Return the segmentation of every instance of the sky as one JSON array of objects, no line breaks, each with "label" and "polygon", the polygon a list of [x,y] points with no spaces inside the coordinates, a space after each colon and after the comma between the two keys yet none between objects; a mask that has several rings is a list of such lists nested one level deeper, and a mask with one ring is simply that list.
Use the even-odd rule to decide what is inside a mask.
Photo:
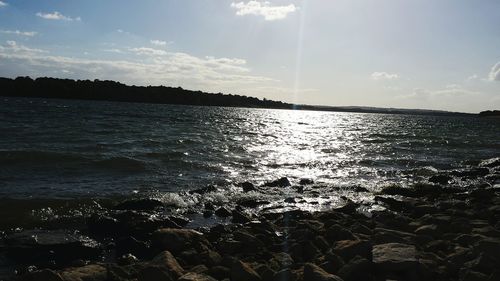
[{"label": "sky", "polygon": [[265,1],[214,0],[0,0],[0,77],[20,76],[112,80],[132,85],[164,85],[204,91],[246,95],[301,104],[344,106],[354,105],[365,106],[434,109],[469,112],[500,108],[500,1],[496,0],[272,0]]}]

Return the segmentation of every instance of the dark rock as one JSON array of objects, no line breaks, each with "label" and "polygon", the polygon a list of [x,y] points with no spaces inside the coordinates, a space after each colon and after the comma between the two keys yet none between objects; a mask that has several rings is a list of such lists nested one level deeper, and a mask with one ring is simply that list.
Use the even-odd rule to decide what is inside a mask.
[{"label": "dark rock", "polygon": [[125,254],[117,258],[117,264],[122,265],[128,265],[133,264],[139,261],[137,257],[129,253],[127,254]]},{"label": "dark rock", "polygon": [[239,211],[235,210],[233,210],[232,213],[232,222],[235,223],[242,223],[242,224],[250,222],[251,220],[248,216]]},{"label": "dark rock", "polygon": [[293,203],[291,204],[296,203],[296,201],[294,197],[289,197],[285,199],[284,202],[287,203]]},{"label": "dark rock", "polygon": [[246,281],[256,281],[261,280],[261,278],[259,274],[249,265],[248,264],[241,261],[236,261],[231,268],[231,280]]},{"label": "dark rock", "polygon": [[168,251],[163,251],[154,258],[151,262],[151,263],[156,265],[163,269],[164,270],[170,274],[168,275],[174,278],[172,279],[176,279],[183,275],[185,271],[184,270],[179,264],[173,255]]},{"label": "dark rock", "polygon": [[338,241],[334,244],[333,251],[340,256],[346,261],[348,261],[356,256],[360,256],[370,260],[372,259],[372,246],[370,242],[365,240],[342,240]]},{"label": "dark rock", "polygon": [[265,183],[263,186],[268,187],[286,187],[291,186],[291,184],[287,177],[283,177],[279,179],[274,181]]},{"label": "dark rock", "polygon": [[178,279],[178,281],[217,281],[217,280],[207,275],[198,273],[191,272],[186,274],[185,275]]},{"label": "dark rock", "polygon": [[436,238],[441,236],[442,234],[437,225],[431,224],[433,225],[424,225],[420,227],[415,230],[415,234],[420,235],[427,235]]},{"label": "dark rock", "polygon": [[254,199],[240,199],[242,200],[238,200],[237,204],[241,206],[251,208],[255,208],[261,205],[269,204],[270,203],[269,201]]},{"label": "dark rock", "polygon": [[153,233],[152,241],[154,246],[158,249],[163,250],[167,250],[173,253],[179,253],[186,249],[194,249],[199,252],[205,251],[211,247],[210,243],[206,239],[203,234],[194,230],[188,229],[183,229],[163,228],[165,229],[160,229]]},{"label": "dark rock", "polygon": [[99,215],[94,213],[87,221],[87,225],[90,232],[95,235],[114,236],[121,231],[121,226],[117,219],[107,216]]},{"label": "dark rock", "polygon": [[210,202],[208,202],[204,204],[205,210],[215,211],[215,206]]},{"label": "dark rock", "polygon": [[357,208],[359,207],[359,204],[356,203],[349,199],[348,199],[345,205],[339,208],[336,208],[335,211],[336,211],[348,214],[352,214],[356,213]]},{"label": "dark rock", "polygon": [[203,194],[211,192],[213,192],[217,191],[217,187],[216,187],[212,185],[208,185],[208,186],[193,190],[189,191],[189,194]]},{"label": "dark rock", "polygon": [[215,212],[216,215],[220,217],[225,218],[231,216],[231,212],[227,209],[224,207],[220,207],[222,208],[217,209]]},{"label": "dark rock", "polygon": [[48,269],[44,269],[44,270],[32,272],[27,274],[23,276],[21,280],[24,281],[64,281],[60,275],[56,272],[52,270]]},{"label": "dark rock", "polygon": [[310,263],[306,263],[304,267],[304,273],[303,271],[304,280],[313,281],[341,281],[343,280],[339,277],[335,275],[331,274],[328,273],[318,266],[314,264]]},{"label": "dark rock", "polygon": [[206,274],[208,271],[209,270],[208,267],[203,264],[200,264],[195,266],[190,269],[190,272],[195,273],[202,274]]},{"label": "dark rock", "polygon": [[[162,268],[155,266],[148,266],[139,271],[137,280],[140,281],[148,281],[152,280],[163,281],[174,281],[174,279],[169,276]],[[82,280],[83,281],[86,279]]]},{"label": "dark rock", "polygon": [[119,256],[127,254],[132,254],[137,257],[144,258],[149,257],[151,252],[149,244],[143,241],[139,241],[133,237],[128,236],[126,237],[122,237],[116,240],[116,251]]},{"label": "dark rock", "polygon": [[8,256],[13,259],[19,262],[30,263],[45,263],[52,260],[59,264],[63,265],[78,259],[92,259],[98,257],[101,253],[100,244],[91,238],[78,234],[67,231],[59,230],[54,231],[42,230],[28,230],[22,232],[10,235],[5,238],[5,249]]},{"label": "dark rock", "polygon": [[449,183],[452,179],[453,178],[447,175],[434,175],[436,176],[432,176],[429,178],[429,182],[445,185]]},{"label": "dark rock", "polygon": [[354,240],[355,238],[354,234],[352,232],[345,228],[337,224],[336,224],[329,226],[326,230],[326,238],[330,241],[332,242],[342,240]]},{"label": "dark rock", "polygon": [[337,274],[339,276],[344,280],[347,281],[368,280],[372,279],[373,273],[373,266],[372,262],[362,257],[357,256],[352,259],[345,265],[343,266]]},{"label": "dark rock", "polygon": [[161,201],[154,199],[144,198],[142,199],[136,199],[124,201],[118,204],[113,208],[116,210],[154,210],[163,206],[163,204]]},{"label": "dark rock", "polygon": [[490,159],[484,160],[478,165],[481,167],[490,167],[488,168],[500,167],[500,158],[494,158]]},{"label": "dark rock", "polygon": [[[259,275],[263,281],[272,281],[276,273],[273,269],[272,269],[266,264],[260,264],[256,266],[255,270]],[[291,279],[287,279],[285,280],[289,280]]]},{"label": "dark rock", "polygon": [[276,281],[281,281],[285,280],[288,281],[297,280],[296,276],[295,275],[291,270],[290,268],[286,268],[274,273],[273,278],[269,280]]},{"label": "dark rock", "polygon": [[481,281],[490,280],[489,277],[489,276],[479,272],[475,272],[470,270],[462,270],[460,276],[460,281]]},{"label": "dark rock", "polygon": [[244,193],[245,192],[255,191],[256,189],[254,185],[252,183],[248,182],[244,182],[239,185],[243,188]]},{"label": "dark rock", "polygon": [[299,184],[302,185],[309,185],[314,184],[314,181],[311,179],[306,178],[302,178],[301,180],[300,178]]},{"label": "dark rock", "polygon": [[66,269],[60,273],[60,275],[64,281],[107,281],[107,270],[104,266],[95,264],[76,268],[72,268]]},{"label": "dark rock", "polygon": [[414,241],[415,239],[415,234],[406,232],[388,229],[380,228],[375,228],[373,233],[372,240],[376,243],[382,244],[394,242],[399,243],[410,243]]},{"label": "dark rock", "polygon": [[208,271],[207,274],[213,277],[218,280],[221,280],[225,278],[229,278],[230,276],[230,269],[226,267],[222,266],[213,266],[215,267],[211,267]]},{"label": "dark rock", "polygon": [[211,210],[204,210],[203,213],[203,217],[205,218],[209,218],[213,216],[214,212]]},{"label": "dark rock", "polygon": [[387,243],[373,246],[373,262],[375,266],[378,271],[386,273],[393,272],[413,272],[416,274],[418,263],[416,256],[416,250],[414,246],[405,244],[397,243]]}]

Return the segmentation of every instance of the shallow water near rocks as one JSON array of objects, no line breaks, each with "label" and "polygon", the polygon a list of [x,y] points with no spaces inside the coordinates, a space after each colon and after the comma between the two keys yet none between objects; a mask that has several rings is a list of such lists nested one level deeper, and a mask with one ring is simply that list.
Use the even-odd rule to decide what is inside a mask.
[{"label": "shallow water near rocks", "polygon": [[[315,211],[343,206],[348,198],[357,202],[368,202],[363,210],[367,212],[378,206],[368,204],[373,201],[373,192],[387,185],[395,184],[404,187],[423,181],[443,170],[461,169],[478,163],[482,160],[500,156],[500,121],[471,117],[447,117],[230,108],[119,103],[105,102],[2,98],[0,105],[0,204],[13,208],[2,208],[2,224],[11,225],[10,221],[46,219],[64,215],[80,216],[117,201],[133,197],[146,197],[160,199],[170,213],[191,213],[198,218],[200,209],[208,202],[218,206],[233,205],[242,200],[262,200],[267,202],[256,207],[256,211],[269,211],[293,208]],[[292,187],[263,187],[263,183],[287,176]],[[202,194],[191,194],[187,191],[214,184],[215,191]],[[246,194],[238,184],[247,181],[253,183],[257,189]],[[452,184],[465,187],[478,182],[455,178]],[[314,184],[306,185],[303,191],[297,187],[302,178],[312,179]],[[23,218],[16,215],[20,209],[25,210]]]}]

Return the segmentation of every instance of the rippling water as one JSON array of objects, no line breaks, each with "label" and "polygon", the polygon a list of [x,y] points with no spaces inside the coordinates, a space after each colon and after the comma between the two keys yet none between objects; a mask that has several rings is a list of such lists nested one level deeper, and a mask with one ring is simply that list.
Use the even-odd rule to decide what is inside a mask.
[{"label": "rippling water", "polygon": [[[319,194],[327,194],[333,187],[341,189],[359,185],[372,191],[391,183],[407,185],[441,169],[451,169],[478,163],[482,159],[500,156],[500,122],[496,120],[467,117],[442,117],[255,109],[135,104],[105,102],[2,98],[0,106],[0,198],[100,198],[127,196],[137,194],[154,195],[179,206],[189,205],[193,198],[184,192],[210,184],[217,185],[220,191],[206,198],[215,201],[231,201],[242,192],[234,184],[246,181],[259,185],[266,181],[285,176],[294,184],[303,178],[313,179],[317,185],[325,187]],[[289,193],[264,189],[254,195],[278,200]]]}]

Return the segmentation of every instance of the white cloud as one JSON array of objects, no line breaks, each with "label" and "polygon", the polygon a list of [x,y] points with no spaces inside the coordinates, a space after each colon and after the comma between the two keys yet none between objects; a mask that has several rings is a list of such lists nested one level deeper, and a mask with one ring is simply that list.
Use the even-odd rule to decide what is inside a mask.
[{"label": "white cloud", "polygon": [[32,37],[38,34],[37,32],[32,31],[28,31],[10,30],[0,30],[0,33],[7,34],[19,35],[20,36]]},{"label": "white cloud", "polygon": [[[211,57],[202,58],[183,53],[144,48],[118,49],[126,54],[127,59],[118,59],[112,60],[80,58],[54,55],[42,50],[33,49],[20,45],[13,41],[9,41],[4,45],[0,45],[0,60],[14,73],[20,73],[20,75],[45,76],[49,73],[57,74],[63,69],[75,79],[87,79],[91,78],[108,79],[142,85],[164,85],[179,86],[210,91],[233,91],[238,89],[243,85],[259,85],[266,82],[275,82],[275,80],[262,76],[250,75],[244,59],[217,58]],[[134,55],[139,56],[134,62]],[[142,57],[147,56],[148,60]]]},{"label": "white cloud", "polygon": [[398,79],[399,77],[399,75],[394,73],[380,72],[375,72],[371,74],[371,79],[376,80],[391,80]]},{"label": "white cloud", "polygon": [[57,11],[52,12],[54,13],[45,13],[39,12],[35,15],[44,19],[51,20],[55,20],[74,21],[81,21],[81,18],[79,17],[74,18],[67,16],[64,15]]},{"label": "white cloud", "polygon": [[497,62],[492,68],[489,74],[489,80],[492,81],[500,81],[500,62]]},{"label": "white cloud", "polygon": [[466,79],[466,81],[470,81],[479,79],[479,76],[476,74],[474,74],[470,76]]},{"label": "white cloud", "polygon": [[0,2],[0,7],[4,7],[8,5],[8,3],[1,1]]},{"label": "white cloud", "polygon": [[236,3],[232,1],[231,6],[232,8],[236,9],[236,15],[241,16],[250,15],[254,15],[263,16],[265,20],[269,21],[278,20],[286,18],[288,14],[293,13],[299,9],[294,4],[290,4],[285,6],[272,6],[270,2],[266,1],[262,2],[256,1],[250,1],[246,3],[240,2]]},{"label": "white cloud", "polygon": [[152,45],[159,46],[166,46],[167,44],[167,42],[166,41],[156,40],[150,40],[150,42]]}]

